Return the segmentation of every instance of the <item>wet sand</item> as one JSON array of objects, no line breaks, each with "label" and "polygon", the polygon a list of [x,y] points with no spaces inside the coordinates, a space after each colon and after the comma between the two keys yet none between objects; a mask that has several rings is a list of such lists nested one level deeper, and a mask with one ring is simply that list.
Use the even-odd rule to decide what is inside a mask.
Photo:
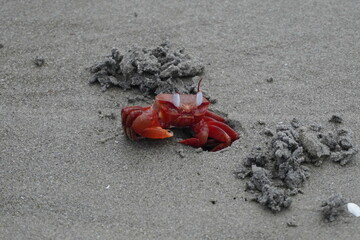
[{"label": "wet sand", "polygon": [[[347,239],[355,239],[359,231],[359,219],[345,215],[331,223],[324,222],[319,210],[321,203],[335,193],[340,193],[352,202],[360,204],[360,186],[357,179],[360,174],[359,155],[350,163],[344,166],[326,161],[319,168],[308,164],[311,176],[302,188],[303,193],[294,197],[290,208],[275,214],[249,199],[253,196],[245,190],[246,181],[234,178],[233,171],[264,136],[260,134],[265,127],[274,129],[277,122],[290,122],[294,117],[306,124],[316,123],[328,127],[328,121],[335,113],[345,121],[341,125],[353,130],[353,144],[360,147],[360,82],[359,3],[355,1],[329,1],[293,3],[286,1],[232,1],[212,3],[205,1],[188,2],[170,1],[160,3],[153,1],[118,2],[78,1],[74,3],[45,1],[27,2],[5,1],[0,11],[0,42],[3,46],[0,50],[0,190],[0,239]],[[100,85],[88,85],[90,74],[87,68],[108,55],[113,46],[124,52],[134,46],[152,48],[167,39],[176,47],[183,47],[193,55],[203,59],[205,66],[202,88],[218,101],[210,107],[225,113],[242,125],[241,138],[224,151],[214,153],[200,152],[177,143],[179,136],[172,139],[131,142],[122,134],[119,116],[121,107],[130,105],[127,100],[140,95],[137,90],[124,91],[113,87],[102,93]],[[33,62],[37,57],[46,60],[41,67]],[[287,226],[293,220],[296,227]],[[177,153],[182,148],[184,157]],[[146,104],[140,100],[134,104]]]}]

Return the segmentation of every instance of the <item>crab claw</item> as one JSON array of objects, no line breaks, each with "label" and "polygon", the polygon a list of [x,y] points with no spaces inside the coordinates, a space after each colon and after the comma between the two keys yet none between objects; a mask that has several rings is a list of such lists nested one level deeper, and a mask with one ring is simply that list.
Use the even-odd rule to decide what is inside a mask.
[{"label": "crab claw", "polygon": [[160,126],[160,124],[157,119],[156,115],[151,108],[148,107],[144,108],[136,106],[131,107],[127,107],[122,110],[122,123],[124,131],[129,138],[133,140],[137,139],[137,135],[148,138],[157,139],[161,139],[171,137],[173,136],[173,134]]},{"label": "crab claw", "polygon": [[160,127],[154,127],[150,128],[147,128],[143,129],[140,135],[147,138],[158,139],[168,138],[173,136],[173,134],[165,129],[164,129]]}]

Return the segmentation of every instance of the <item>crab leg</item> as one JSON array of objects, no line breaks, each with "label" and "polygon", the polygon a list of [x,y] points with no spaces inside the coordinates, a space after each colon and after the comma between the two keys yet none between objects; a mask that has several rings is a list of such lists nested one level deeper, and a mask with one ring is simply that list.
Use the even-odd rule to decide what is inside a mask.
[{"label": "crab leg", "polygon": [[132,140],[137,140],[137,137],[135,132],[131,127],[131,126],[133,122],[138,116],[142,114],[144,110],[143,109],[142,107],[134,106],[131,107],[123,108],[121,112],[122,124],[123,129],[125,134]]},{"label": "crab leg", "polygon": [[209,129],[208,126],[204,120],[203,120],[191,127],[195,135],[193,138],[190,138],[179,141],[179,143],[192,146],[193,147],[202,147],[207,141],[209,133]]},{"label": "crab leg", "polygon": [[206,117],[204,122],[203,120],[193,126],[192,125],[192,130],[195,134],[193,138],[186,139],[178,142],[180,143],[188,145],[195,147],[200,147],[204,146],[208,147],[212,147],[212,151],[214,152],[230,146],[232,142],[239,138],[238,134],[230,127],[224,123],[215,120],[211,118],[211,121],[206,121]]},{"label": "crab leg", "polygon": [[210,118],[220,122],[225,122],[225,119],[222,117],[212,112],[208,111],[207,110],[205,116],[210,117]]},{"label": "crab leg", "polygon": [[209,138],[205,145],[207,147],[211,147],[213,152],[218,151],[231,145],[232,142],[239,138],[238,134],[230,127],[224,123],[216,121],[209,121],[207,123],[209,130]]},{"label": "crab leg", "polygon": [[220,142],[220,143],[211,150],[213,152],[220,150],[227,147],[231,145],[231,139],[230,137],[224,130],[217,126],[213,125],[209,125],[209,137],[210,137]]},{"label": "crab leg", "polygon": [[141,111],[142,113],[143,109],[144,108],[137,106],[131,106],[129,107],[123,108],[121,111],[122,125],[123,127],[126,126],[126,122],[127,118],[131,112],[136,111]]},{"label": "crab leg", "polygon": [[123,129],[125,129],[126,135],[132,140],[137,140],[137,137],[135,132],[132,127],[131,128],[133,122],[138,116],[142,114],[142,111],[140,110],[135,110],[132,112],[126,117],[125,126],[125,128],[123,124]]},{"label": "crab leg", "polygon": [[206,123],[209,125],[211,125],[216,126],[220,128],[231,138],[231,142],[232,142],[239,138],[238,134],[229,126],[224,123],[215,121],[211,121]]}]

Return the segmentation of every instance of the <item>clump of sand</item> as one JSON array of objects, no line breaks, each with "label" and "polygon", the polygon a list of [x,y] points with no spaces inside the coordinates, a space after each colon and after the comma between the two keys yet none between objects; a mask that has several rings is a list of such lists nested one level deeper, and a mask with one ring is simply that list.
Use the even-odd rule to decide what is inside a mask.
[{"label": "clump of sand", "polygon": [[[266,129],[265,135],[273,137],[265,144],[267,147],[256,146],[239,166],[235,173],[238,178],[243,178],[250,177],[246,185],[247,190],[255,194],[254,200],[274,211],[280,211],[291,206],[291,197],[302,191],[301,188],[309,177],[308,168],[304,164],[309,163],[317,166],[321,165],[324,161],[332,161],[344,165],[352,161],[357,152],[352,143],[352,132],[340,126],[343,121],[334,121],[332,117],[329,121],[334,124],[334,131],[327,131],[319,125],[315,124],[308,126],[302,126],[296,118],[289,124],[279,123],[276,128],[275,135],[271,129]],[[327,219],[333,220],[333,208],[330,208]]]},{"label": "clump of sand", "polygon": [[204,70],[204,66],[200,60],[186,53],[185,48],[173,49],[167,41],[158,46],[151,48],[139,48],[135,47],[122,54],[118,49],[112,48],[111,55],[106,57],[103,61],[97,63],[90,67],[91,76],[90,83],[99,83],[104,91],[111,86],[119,87],[123,89],[138,88],[144,95],[164,93],[174,92],[185,93],[190,93],[195,91],[195,83],[193,78],[202,74]]}]

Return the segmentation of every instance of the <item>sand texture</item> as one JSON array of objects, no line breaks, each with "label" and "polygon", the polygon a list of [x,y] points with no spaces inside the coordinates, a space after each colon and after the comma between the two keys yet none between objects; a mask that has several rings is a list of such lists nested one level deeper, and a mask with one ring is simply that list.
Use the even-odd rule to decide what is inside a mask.
[{"label": "sand texture", "polygon": [[[0,151],[0,239],[321,239],[359,239],[359,219],[343,210],[347,201],[360,205],[360,152],[360,47],[360,5],[359,1],[206,1],[159,1],[147,0],[125,1],[47,1],[17,1],[3,0],[0,9]],[[225,116],[241,137],[229,147],[214,153],[182,145],[176,142],[186,135],[182,130],[175,130],[175,137],[163,140],[144,140],[133,142],[126,138],[121,129],[120,109],[130,105],[150,105],[154,94],[166,89],[192,93],[200,75],[203,79],[200,87],[211,100],[210,110]],[[168,41],[174,52],[169,51],[166,59],[145,49],[155,49]],[[113,59],[108,63],[94,67],[112,53]],[[181,83],[183,76],[189,84]]]}]

